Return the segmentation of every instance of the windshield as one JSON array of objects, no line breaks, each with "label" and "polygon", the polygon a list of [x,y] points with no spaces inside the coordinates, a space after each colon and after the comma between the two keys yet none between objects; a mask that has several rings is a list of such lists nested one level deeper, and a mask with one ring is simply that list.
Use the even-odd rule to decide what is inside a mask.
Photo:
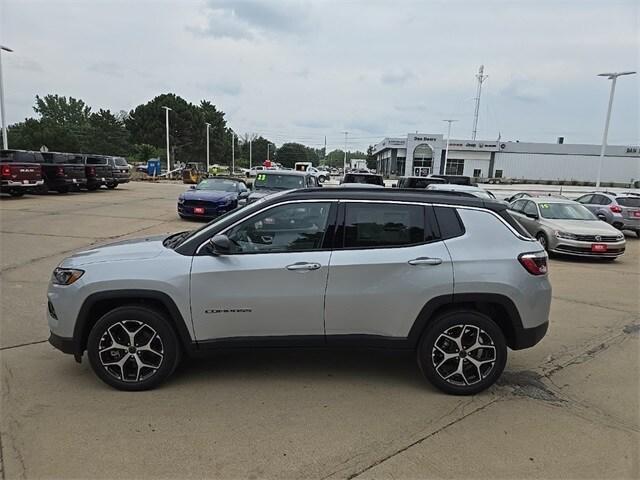
[{"label": "windshield", "polygon": [[625,207],[640,207],[640,197],[619,197],[615,199],[619,205]]},{"label": "windshield", "polygon": [[114,160],[116,165],[121,166],[128,166],[126,159],[117,157]]},{"label": "windshield", "polygon": [[540,203],[539,206],[542,217],[548,219],[577,220],[598,220],[586,207],[578,204],[562,203]]},{"label": "windshield", "polygon": [[196,190],[222,191],[227,192],[234,192],[238,191],[238,182],[232,180],[226,179],[217,179],[207,179],[203,180],[196,186]]},{"label": "windshield", "polygon": [[286,190],[304,188],[304,177],[296,175],[265,174],[264,174],[258,174],[254,183],[254,188],[257,190],[263,189],[276,190]]}]

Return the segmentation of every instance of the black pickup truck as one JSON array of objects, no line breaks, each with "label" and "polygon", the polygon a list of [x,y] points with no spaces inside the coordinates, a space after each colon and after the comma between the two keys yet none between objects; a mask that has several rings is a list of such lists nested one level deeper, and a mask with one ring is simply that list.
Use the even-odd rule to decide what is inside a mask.
[{"label": "black pickup truck", "polygon": [[72,189],[76,190],[86,187],[87,181],[83,156],[78,154],[74,154],[53,152],[41,152],[42,161],[41,165],[46,188],[48,190],[58,191],[60,193],[67,193]]},{"label": "black pickup truck", "polygon": [[87,190],[91,191],[96,190],[103,185],[108,186],[117,183],[114,177],[113,168],[109,162],[108,157],[100,155],[85,155],[84,158],[85,168],[85,172],[87,179]]}]

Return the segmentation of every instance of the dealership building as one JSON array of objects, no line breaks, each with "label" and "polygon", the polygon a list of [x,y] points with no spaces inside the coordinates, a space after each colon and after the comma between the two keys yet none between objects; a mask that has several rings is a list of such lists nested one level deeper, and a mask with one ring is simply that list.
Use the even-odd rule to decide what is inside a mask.
[{"label": "dealership building", "polygon": [[[401,137],[385,138],[374,147],[378,171],[388,177],[435,174],[462,175],[479,178],[503,178],[525,181],[561,181],[596,182],[601,146],[584,144],[565,144],[560,137],[557,143],[541,143],[450,139],[445,173],[445,161],[446,139],[440,134],[424,134],[416,133]],[[603,183],[629,184],[640,180],[640,147],[611,145],[606,148],[601,177]]]}]

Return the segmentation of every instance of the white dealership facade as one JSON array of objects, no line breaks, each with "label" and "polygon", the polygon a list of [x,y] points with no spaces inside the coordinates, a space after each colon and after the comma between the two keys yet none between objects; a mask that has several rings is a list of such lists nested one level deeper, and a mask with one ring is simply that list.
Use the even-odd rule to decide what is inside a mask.
[{"label": "white dealership facade", "polygon": [[[446,174],[461,175],[483,179],[490,178],[506,178],[518,181],[535,181],[596,182],[601,147],[597,145],[556,143],[541,143],[450,139]],[[378,171],[388,177],[433,174],[445,174],[444,165],[446,141],[442,134],[424,134],[416,133],[401,137],[386,137],[374,147]],[[640,147],[611,145],[606,148],[602,171],[601,180],[606,183],[629,184],[640,180]]]}]

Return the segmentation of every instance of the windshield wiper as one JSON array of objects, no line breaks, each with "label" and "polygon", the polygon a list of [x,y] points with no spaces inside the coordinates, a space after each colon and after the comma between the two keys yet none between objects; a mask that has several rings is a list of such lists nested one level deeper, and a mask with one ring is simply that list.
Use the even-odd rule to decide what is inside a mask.
[{"label": "windshield wiper", "polygon": [[163,244],[165,247],[173,249],[179,245],[192,231],[184,231],[171,235],[164,240]]}]

